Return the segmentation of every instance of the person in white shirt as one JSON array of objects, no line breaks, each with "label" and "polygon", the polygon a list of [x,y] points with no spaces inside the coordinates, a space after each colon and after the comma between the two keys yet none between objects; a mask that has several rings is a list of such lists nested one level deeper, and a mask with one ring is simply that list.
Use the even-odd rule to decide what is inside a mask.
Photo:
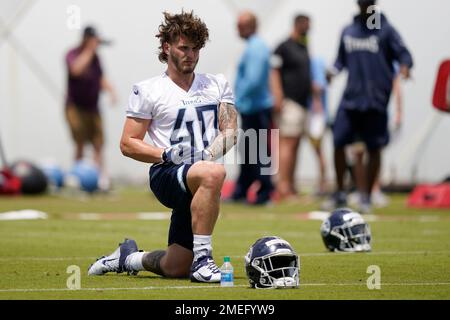
[{"label": "person in white shirt", "polygon": [[[195,282],[220,282],[220,271],[213,259],[211,238],[219,211],[220,193],[226,173],[223,165],[213,162],[220,158],[236,144],[237,136],[237,117],[232,90],[223,75],[200,74],[194,72],[199,58],[199,52],[209,38],[207,26],[192,12],[182,12],[178,15],[165,12],[164,16],[165,20],[159,27],[158,37],[160,41],[159,61],[167,64],[167,70],[163,74],[135,84],[130,95],[120,147],[124,155],[136,160],[154,164],[150,169],[150,188],[161,203],[173,210],[170,225],[167,249],[148,252],[139,251],[135,240],[127,239],[111,255],[101,258],[90,267],[88,274],[99,275],[108,272],[127,272],[135,275],[140,271],[147,270],[166,277],[188,278]],[[147,132],[155,145],[150,145],[143,140]]]}]

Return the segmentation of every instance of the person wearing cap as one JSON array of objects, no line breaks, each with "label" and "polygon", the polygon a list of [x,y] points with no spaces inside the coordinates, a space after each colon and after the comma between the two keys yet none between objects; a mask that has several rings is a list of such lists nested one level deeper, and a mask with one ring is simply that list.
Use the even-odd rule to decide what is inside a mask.
[{"label": "person wearing cap", "polygon": [[88,26],[84,29],[81,43],[66,54],[65,59],[68,72],[68,77],[66,99],[65,103],[66,109],[66,117],[75,145],[75,161],[83,160],[84,154],[84,149],[85,143],[90,143],[94,151],[94,162],[98,167],[100,174],[99,185],[100,189],[109,189],[109,181],[105,172],[102,154],[104,141],[101,116],[98,103],[100,93],[103,89],[110,94],[112,104],[116,104],[117,100],[115,90],[104,75],[99,57],[97,53],[98,46],[109,44],[109,42],[101,38],[93,26]]},{"label": "person wearing cap", "polygon": [[413,60],[411,55],[401,37],[385,16],[374,7],[376,0],[358,0],[359,14],[355,16],[352,23],[343,29],[337,59],[327,75],[329,80],[345,68],[348,72],[347,85],[336,114],[333,128],[334,142],[334,154],[337,185],[337,189],[330,200],[329,206],[336,207],[346,206],[346,194],[344,190],[344,175],[347,167],[345,148],[355,142],[357,137],[366,145],[368,160],[365,169],[364,190],[361,196],[360,209],[362,213],[369,213],[371,209],[371,191],[378,175],[381,161],[381,150],[389,142],[388,123],[388,107],[395,75],[394,64],[398,62],[400,75],[405,79],[409,78]]}]

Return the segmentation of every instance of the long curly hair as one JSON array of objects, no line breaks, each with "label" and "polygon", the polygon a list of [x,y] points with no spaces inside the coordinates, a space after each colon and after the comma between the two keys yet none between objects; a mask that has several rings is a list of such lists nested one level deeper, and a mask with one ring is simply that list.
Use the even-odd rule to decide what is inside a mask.
[{"label": "long curly hair", "polygon": [[203,48],[209,39],[209,32],[206,24],[194,15],[193,11],[189,12],[184,12],[184,10],[179,14],[171,14],[167,12],[164,12],[164,22],[159,25],[159,33],[155,36],[160,39],[159,53],[158,57],[161,62],[167,63],[168,59],[168,55],[163,51],[163,43],[172,43],[178,40],[178,38],[182,35],[195,44],[195,47],[199,49]]}]

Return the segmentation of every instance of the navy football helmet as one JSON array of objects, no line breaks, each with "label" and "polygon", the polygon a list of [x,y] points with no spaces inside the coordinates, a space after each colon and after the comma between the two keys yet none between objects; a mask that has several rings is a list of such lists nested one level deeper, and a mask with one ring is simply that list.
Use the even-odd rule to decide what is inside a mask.
[{"label": "navy football helmet", "polygon": [[360,252],[364,252],[371,251],[371,232],[369,226],[360,214],[348,208],[340,208],[332,212],[332,213],[328,218],[323,221],[320,229],[323,241],[326,247],[331,251]]},{"label": "navy football helmet", "polygon": [[264,237],[256,241],[250,248],[245,258],[245,265],[247,277],[252,288],[294,288],[299,286],[299,279],[300,265],[298,256],[290,244],[285,240],[275,236]]}]

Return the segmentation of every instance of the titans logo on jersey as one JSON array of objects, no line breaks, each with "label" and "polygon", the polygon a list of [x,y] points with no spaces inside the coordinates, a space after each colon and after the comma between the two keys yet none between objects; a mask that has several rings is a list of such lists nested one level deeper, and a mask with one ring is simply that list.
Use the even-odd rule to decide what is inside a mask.
[{"label": "titans logo on jersey", "polygon": [[126,113],[128,117],[152,120],[148,130],[149,135],[157,147],[165,148],[180,144],[193,147],[198,150],[202,150],[210,144],[218,133],[218,109],[221,102],[234,104],[234,97],[230,87],[223,75],[196,74],[191,87],[187,92],[178,86],[165,74],[135,84],[130,95]]}]

